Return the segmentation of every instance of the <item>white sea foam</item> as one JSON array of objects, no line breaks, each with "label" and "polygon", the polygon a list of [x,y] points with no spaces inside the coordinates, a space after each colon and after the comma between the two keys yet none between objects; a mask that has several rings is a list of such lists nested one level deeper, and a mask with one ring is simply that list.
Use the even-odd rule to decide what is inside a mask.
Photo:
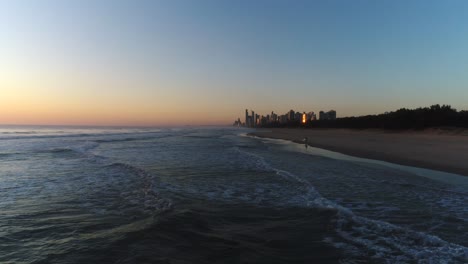
[{"label": "white sea foam", "polygon": [[403,263],[415,261],[419,263],[463,263],[468,261],[468,248],[452,243],[443,240],[436,236],[412,230],[382,221],[371,219],[357,215],[350,209],[337,204],[321,196],[312,185],[310,182],[290,172],[272,167],[263,157],[236,148],[237,151],[247,156],[255,168],[274,172],[278,175],[287,179],[296,181],[303,186],[302,200],[295,196],[292,201],[297,202],[296,206],[304,206],[308,207],[333,209],[337,211],[337,219],[335,225],[337,234],[339,235],[339,242],[328,237],[327,241],[331,242],[337,247],[344,248],[357,257],[364,255],[389,263]]},{"label": "white sea foam", "polygon": [[[352,156],[337,152],[309,146],[306,150],[301,144],[294,143],[288,140],[254,137],[264,142],[272,143],[282,146],[284,150],[297,152],[309,155],[319,156],[344,161],[356,162],[364,164],[382,166],[407,172],[422,177],[449,184],[453,186],[453,190],[440,190],[445,191],[459,192],[468,196],[468,178],[462,175],[440,171],[416,167],[402,165],[384,161],[364,158]],[[252,135],[247,137],[253,137]]]},{"label": "white sea foam", "polygon": [[[372,209],[388,212],[399,208],[383,204],[376,206],[378,202],[366,204],[356,203],[356,211],[344,205],[355,201],[332,202],[333,197],[323,191],[323,186],[312,183],[304,171],[290,168],[288,160],[284,160],[284,165],[257,153],[269,153],[265,146],[244,144],[232,148],[223,141],[223,145],[212,144],[215,148],[207,150],[195,144],[190,149],[183,146],[183,151],[176,150],[167,157],[168,165],[160,165],[160,148],[150,148],[138,149],[139,143],[125,145],[121,142],[100,144],[93,139],[83,137],[70,140],[57,139],[36,141],[30,140],[7,143],[0,141],[0,149],[9,144],[17,151],[28,153],[39,150],[24,161],[10,159],[3,163],[0,188],[3,192],[1,205],[4,216],[11,217],[9,224],[19,230],[5,234],[15,240],[18,231],[26,235],[13,245],[4,248],[16,250],[20,256],[30,251],[40,255],[47,246],[55,247],[59,244],[66,250],[75,248],[73,244],[61,243],[63,241],[32,237],[28,231],[35,216],[38,224],[49,225],[52,217],[63,217],[63,226],[57,225],[59,239],[94,239],[98,237],[112,239],[117,239],[128,233],[153,225],[160,212],[172,209],[172,204],[165,194],[185,197],[220,200],[224,203],[249,203],[261,207],[280,207],[327,208],[336,214],[334,225],[336,230],[326,241],[350,253],[350,263],[363,254],[392,263],[406,262],[439,263],[465,262],[467,255],[466,248],[453,244],[431,235],[368,217],[361,216],[359,210]],[[466,200],[457,193],[448,193],[452,196],[433,197],[434,204],[461,212],[466,209]],[[380,182],[378,177],[371,185],[393,185],[397,187],[408,182]],[[170,170],[166,179],[170,184],[160,182],[157,171]],[[314,171],[313,178],[326,181],[328,176]],[[361,171],[353,171],[355,180],[362,180],[366,175],[358,175]],[[350,168],[342,162],[337,171],[344,172]],[[404,188],[410,192],[419,187],[412,183]],[[423,199],[439,190],[428,189]],[[432,227],[437,228],[442,223],[437,218]],[[173,151],[174,145],[167,144],[165,150]],[[66,229],[70,223],[67,217],[74,220],[70,230]],[[117,220],[117,224],[108,229],[113,220]],[[13,217],[20,212],[25,217]],[[140,157],[132,157],[139,153],[145,153]],[[196,138],[189,141],[205,140]],[[188,168],[178,168],[181,164]],[[360,184],[350,184],[354,188]],[[152,171],[145,168],[158,168]],[[188,144],[184,138],[182,144]],[[105,139],[119,138],[113,136]]]}]

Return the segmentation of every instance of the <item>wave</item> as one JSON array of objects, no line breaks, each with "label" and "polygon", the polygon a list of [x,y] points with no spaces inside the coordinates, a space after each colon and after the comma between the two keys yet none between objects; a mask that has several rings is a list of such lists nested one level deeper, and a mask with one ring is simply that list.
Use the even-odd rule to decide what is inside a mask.
[{"label": "wave", "polygon": [[37,153],[74,153],[75,151],[73,149],[69,148],[53,148],[53,149],[42,151],[37,151]]},{"label": "wave", "polygon": [[39,132],[33,131],[9,131],[7,132],[0,132],[0,134],[10,135],[11,134],[20,134],[18,135],[25,134],[36,134]]},{"label": "wave", "polygon": [[44,139],[63,138],[69,138],[84,137],[97,136],[100,134],[91,134],[81,133],[83,134],[79,134],[59,135],[47,135],[27,136],[18,136],[4,137],[0,137],[0,140],[8,140],[27,139]]},{"label": "wave", "polygon": [[336,247],[344,249],[355,257],[360,257],[364,254],[377,260],[389,263],[399,263],[416,261],[426,263],[466,263],[468,260],[468,248],[452,243],[443,240],[436,236],[412,230],[382,221],[371,219],[357,215],[350,209],[337,204],[321,196],[319,192],[314,188],[310,182],[294,174],[287,171],[275,168],[262,157],[258,155],[234,148],[247,157],[254,169],[273,172],[284,179],[298,182],[302,187],[303,199],[294,199],[300,203],[295,206],[301,206],[325,209],[332,209],[337,211],[337,217],[334,224],[335,230],[339,237],[339,239],[328,237],[325,241],[331,243]]},{"label": "wave", "polygon": [[134,141],[141,140],[152,139],[149,137],[145,138],[129,138],[113,139],[105,139],[95,140],[95,142],[100,143],[104,143],[121,142]]},{"label": "wave", "polygon": [[100,143],[107,143],[120,142],[139,141],[155,139],[160,139],[170,137],[173,135],[162,135],[158,136],[152,135],[154,136],[136,137],[117,138],[113,139],[102,139],[94,140],[95,142]]},{"label": "wave", "polygon": [[204,139],[217,139],[223,137],[221,136],[216,136],[208,135],[204,136],[200,135],[184,135],[183,137],[189,138]]},{"label": "wave", "polygon": [[10,157],[15,155],[24,154],[24,153],[19,152],[15,152],[13,153],[0,153],[0,158],[5,157]]},{"label": "wave", "polygon": [[46,149],[42,149],[34,151],[36,153],[74,153],[86,156],[94,155],[88,151],[91,150],[99,146],[99,143],[91,141],[87,141],[83,143],[78,145],[71,146],[67,146],[55,148]]},{"label": "wave", "polygon": [[149,173],[143,169],[137,167],[126,163],[116,162],[105,166],[108,168],[111,168],[123,171],[138,176],[138,180],[143,184],[137,192],[133,192],[133,195],[124,194],[125,198],[132,203],[138,205],[143,205],[146,210],[150,210],[158,212],[163,212],[172,209],[173,205],[172,201],[166,198],[163,198],[159,192],[163,185],[158,181],[154,175]]},{"label": "wave", "polygon": [[[63,130],[58,132],[54,132],[57,134],[46,134],[32,133],[26,132],[24,133],[26,136],[13,136],[0,137],[0,140],[5,140],[28,139],[42,139],[63,138],[71,138],[88,137],[111,136],[128,135],[135,134],[151,134],[160,133],[160,131],[150,132],[134,132],[112,133],[75,133],[63,134]],[[17,135],[21,134],[19,133],[13,133],[11,134]],[[26,135],[34,135],[32,134],[38,134],[36,135],[32,136],[28,136]],[[11,132],[6,132],[9,133]]]},{"label": "wave", "polygon": [[119,162],[115,162],[107,165],[105,166],[109,168],[114,168],[125,171],[126,172],[130,172],[139,176],[143,178],[151,179],[154,178],[152,174],[149,173],[143,169],[137,167],[126,163]]}]

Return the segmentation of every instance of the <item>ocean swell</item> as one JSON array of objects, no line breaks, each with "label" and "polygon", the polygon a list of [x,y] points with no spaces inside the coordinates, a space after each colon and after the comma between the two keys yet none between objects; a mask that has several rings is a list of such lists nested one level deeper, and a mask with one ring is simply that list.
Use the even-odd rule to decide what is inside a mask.
[{"label": "ocean swell", "polygon": [[302,185],[300,200],[296,197],[292,197],[296,206],[301,206],[325,209],[332,209],[337,211],[337,217],[335,223],[335,228],[338,238],[327,237],[326,241],[331,243],[335,246],[348,251],[352,257],[350,258],[368,257],[388,263],[401,263],[417,261],[419,263],[466,263],[468,260],[468,248],[452,243],[443,240],[436,236],[412,230],[385,222],[356,215],[352,210],[335,203],[321,196],[312,185],[310,182],[290,172],[272,167],[264,158],[258,155],[236,148],[234,149],[247,157],[254,169],[259,170],[272,171],[277,175],[289,180],[296,181]]}]

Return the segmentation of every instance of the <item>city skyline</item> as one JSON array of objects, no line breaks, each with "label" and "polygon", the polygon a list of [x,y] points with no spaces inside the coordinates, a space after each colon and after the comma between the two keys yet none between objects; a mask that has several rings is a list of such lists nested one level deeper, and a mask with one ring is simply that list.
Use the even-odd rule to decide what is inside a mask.
[{"label": "city skyline", "polygon": [[0,1],[0,124],[143,126],[226,125],[243,114],[238,110],[254,104],[258,112],[266,113],[274,108],[280,113],[288,111],[292,104],[298,109],[333,109],[345,116],[356,116],[382,113],[400,108],[413,108],[436,104],[448,104],[458,109],[468,109],[468,74],[468,22],[466,1],[287,1],[138,1],[64,1],[52,0],[32,1]]},{"label": "city skyline", "polygon": [[318,120],[335,120],[337,117],[337,112],[334,110],[325,111],[319,110],[318,115],[313,111],[307,111],[299,112],[292,109],[283,114],[278,114],[273,111],[267,114],[257,114],[254,110],[250,110],[250,115],[249,113],[249,109],[245,109],[244,123],[239,116],[234,122],[232,126],[241,126],[254,128],[264,126],[276,124],[278,125],[292,123],[300,123],[304,124]]}]

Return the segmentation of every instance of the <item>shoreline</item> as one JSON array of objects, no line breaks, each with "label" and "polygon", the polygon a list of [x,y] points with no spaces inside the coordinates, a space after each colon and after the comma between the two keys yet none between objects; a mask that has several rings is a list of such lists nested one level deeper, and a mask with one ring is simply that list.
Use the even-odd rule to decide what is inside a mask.
[{"label": "shoreline", "polygon": [[414,131],[391,132],[380,130],[323,129],[277,128],[259,129],[257,131],[248,133],[248,135],[264,138],[280,139],[287,140],[300,144],[304,144],[303,138],[307,137],[309,146],[332,151],[356,157],[384,161],[401,165],[416,167],[434,170],[468,176],[468,164],[466,157],[468,154],[468,137],[464,134],[439,134],[432,131]]}]

